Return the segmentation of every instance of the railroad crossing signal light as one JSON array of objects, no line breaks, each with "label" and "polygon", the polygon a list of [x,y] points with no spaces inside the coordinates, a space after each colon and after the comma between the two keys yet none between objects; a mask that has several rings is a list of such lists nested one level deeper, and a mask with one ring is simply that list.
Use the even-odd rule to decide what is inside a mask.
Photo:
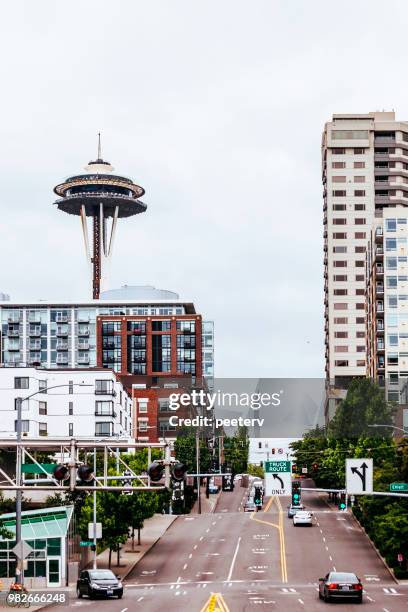
[{"label": "railroad crossing signal light", "polygon": [[58,464],[53,470],[53,475],[56,480],[63,481],[68,480],[70,476],[68,467],[62,464]]},{"label": "railroad crossing signal light", "polygon": [[148,468],[147,472],[149,477],[152,482],[157,482],[161,480],[165,467],[163,464],[157,461],[153,461]]},{"label": "railroad crossing signal light", "polygon": [[89,466],[84,464],[79,466],[77,471],[77,475],[80,481],[86,483],[88,483],[94,480],[93,468]]},{"label": "railroad crossing signal light", "polygon": [[300,505],[301,499],[301,483],[298,481],[294,481],[292,484],[292,505],[296,506]]},{"label": "railroad crossing signal light", "polygon": [[184,480],[185,474],[187,470],[187,467],[183,464],[179,462],[176,462],[171,464],[171,472],[173,479],[177,481],[181,481]]}]

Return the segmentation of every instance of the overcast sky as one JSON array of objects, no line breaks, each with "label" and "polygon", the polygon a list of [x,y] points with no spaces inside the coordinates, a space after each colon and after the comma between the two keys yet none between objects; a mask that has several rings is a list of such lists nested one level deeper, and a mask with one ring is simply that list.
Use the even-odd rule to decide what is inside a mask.
[{"label": "overcast sky", "polygon": [[320,154],[321,130],[333,112],[363,112],[395,109],[399,119],[408,119],[407,48],[408,4],[404,1],[345,1],[335,4],[325,1],[230,0],[94,1],[15,0],[2,3],[0,31],[0,112],[1,180],[0,291],[10,292],[12,299],[83,299],[88,297],[87,274],[79,220],[55,209],[52,187],[96,156],[96,132],[103,132],[103,155],[120,171],[131,176],[146,189],[147,213],[119,222],[110,287],[127,284],[148,284],[178,292],[182,298],[191,299],[204,317],[215,321],[217,376],[324,376],[322,212]]}]

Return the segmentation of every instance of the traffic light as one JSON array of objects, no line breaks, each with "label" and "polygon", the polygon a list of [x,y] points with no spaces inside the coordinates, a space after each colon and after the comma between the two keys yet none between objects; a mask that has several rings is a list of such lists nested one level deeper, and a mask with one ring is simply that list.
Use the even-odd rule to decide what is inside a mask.
[{"label": "traffic light", "polygon": [[220,472],[219,471],[219,463],[218,459],[214,458],[212,458],[210,463],[210,467],[209,471],[212,473]]},{"label": "traffic light", "polygon": [[301,483],[298,481],[293,481],[292,484],[292,505],[296,506],[300,505],[301,499]]},{"label": "traffic light", "polygon": [[171,474],[173,479],[177,481],[181,481],[184,480],[185,474],[187,470],[187,467],[183,464],[179,462],[176,462],[171,464]]},{"label": "traffic light", "polygon": [[161,480],[165,468],[164,464],[157,461],[153,461],[148,468],[147,472],[149,477],[152,482],[157,482]]},{"label": "traffic light", "polygon": [[297,465],[293,463],[292,466],[292,473],[296,473],[297,471]]},{"label": "traffic light", "polygon": [[80,481],[84,483],[88,483],[94,480],[93,468],[87,465],[84,464],[79,466],[77,471],[77,475]]},{"label": "traffic light", "polygon": [[231,475],[223,475],[222,478],[222,491],[233,491],[234,487],[233,476]]},{"label": "traffic light", "polygon": [[317,463],[313,463],[312,467],[314,471],[317,471],[319,466],[318,465]]},{"label": "traffic light", "polygon": [[55,479],[59,481],[63,481],[68,480],[70,476],[69,473],[69,468],[65,465],[61,464],[57,464],[53,470],[53,475]]},{"label": "traffic light", "polygon": [[345,493],[341,493],[340,498],[338,505],[338,509],[342,511],[345,511],[347,507],[346,498],[346,497]]},{"label": "traffic light", "polygon": [[261,504],[262,504],[262,489],[258,487],[255,487],[254,501],[256,505]]},{"label": "traffic light", "polygon": [[[127,489],[132,486],[132,480],[128,480],[122,481],[123,485],[123,489],[121,493],[124,495],[133,495],[133,491]],[[127,469],[123,472],[123,476],[131,476],[131,471]]]}]

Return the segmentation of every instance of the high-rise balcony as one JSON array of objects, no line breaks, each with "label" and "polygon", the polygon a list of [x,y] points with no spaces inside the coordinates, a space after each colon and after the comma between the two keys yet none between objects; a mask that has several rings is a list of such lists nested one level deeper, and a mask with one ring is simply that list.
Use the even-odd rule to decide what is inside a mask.
[{"label": "high-rise balcony", "polygon": [[19,329],[8,328],[7,332],[7,336],[10,337],[18,337],[20,333]]},{"label": "high-rise balcony", "polygon": [[59,323],[68,323],[68,315],[57,315],[56,318],[56,322]]},{"label": "high-rise balcony", "polygon": [[57,330],[57,334],[56,332],[57,337],[68,337],[68,327],[59,327]]},{"label": "high-rise balcony", "polygon": [[41,326],[33,326],[35,327],[30,327],[28,333],[30,337],[41,337]]},{"label": "high-rise balcony", "polygon": [[67,351],[68,349],[68,342],[60,341],[58,341],[56,345],[56,350],[59,351]]},{"label": "high-rise balcony", "polygon": [[89,350],[89,348],[90,346],[88,341],[81,341],[79,342],[78,343],[78,350]]},{"label": "high-rise balcony", "polygon": [[29,359],[29,364],[34,365],[32,364],[37,364],[41,363],[41,353],[39,352],[35,353],[31,353]]},{"label": "high-rise balcony", "polygon": [[29,350],[32,351],[39,351],[41,348],[41,341],[37,341],[35,340],[29,342]]},{"label": "high-rise balcony", "polygon": [[89,337],[90,333],[90,328],[87,326],[79,326],[78,329],[78,336],[85,337]]},{"label": "high-rise balcony", "polygon": [[68,355],[62,353],[57,355],[57,359],[56,361],[58,365],[67,365],[68,363]]},{"label": "high-rise balcony", "polygon": [[85,354],[78,356],[78,365],[89,365],[90,361],[90,359],[89,355]]}]

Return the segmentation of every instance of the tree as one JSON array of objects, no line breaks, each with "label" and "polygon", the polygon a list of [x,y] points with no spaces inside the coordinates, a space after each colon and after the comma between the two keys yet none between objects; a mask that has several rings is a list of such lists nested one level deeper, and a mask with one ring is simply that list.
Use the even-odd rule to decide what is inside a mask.
[{"label": "tree", "polygon": [[[188,473],[196,473],[196,435],[190,431],[182,430],[179,434],[174,445],[176,459],[185,465],[186,465]],[[200,447],[200,473],[206,473],[210,469],[211,459],[211,454],[205,439],[200,438],[199,449]]]},{"label": "tree", "polygon": [[226,463],[230,466],[233,473],[244,473],[247,471],[249,450],[249,440],[247,428],[243,426],[238,428],[233,437],[224,437],[224,458]]},{"label": "tree", "polygon": [[126,542],[129,536],[129,525],[128,523],[129,515],[126,504],[126,498],[128,497],[115,492],[104,492],[99,494],[99,503],[97,508],[98,520],[103,526],[102,541],[109,549],[109,569],[111,565],[112,550],[117,552],[117,566],[119,566],[120,560],[120,546]]},{"label": "tree", "polygon": [[247,471],[248,474],[251,475],[258,477],[262,479],[263,479],[265,474],[264,470],[265,469],[261,466],[250,464],[248,464]]},{"label": "tree", "polygon": [[125,511],[127,514],[127,524],[132,528],[132,550],[134,550],[135,529],[138,533],[138,545],[141,545],[140,532],[144,525],[144,521],[148,518],[152,517],[158,509],[159,498],[155,491],[136,491],[131,495],[123,496],[126,498],[125,505]]}]

